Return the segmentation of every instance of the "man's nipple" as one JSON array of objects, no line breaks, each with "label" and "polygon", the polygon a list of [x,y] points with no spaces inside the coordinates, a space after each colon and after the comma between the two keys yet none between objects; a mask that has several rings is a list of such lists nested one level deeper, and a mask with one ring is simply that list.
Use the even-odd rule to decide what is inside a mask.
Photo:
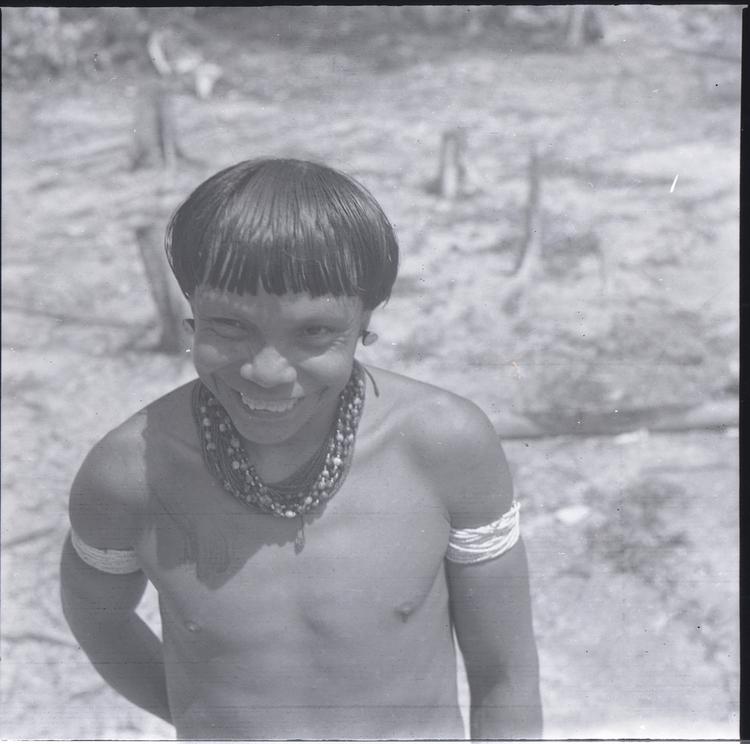
[{"label": "man's nipple", "polygon": [[408,601],[403,603],[396,608],[396,613],[402,621],[406,622],[413,612],[416,606],[414,602]]}]

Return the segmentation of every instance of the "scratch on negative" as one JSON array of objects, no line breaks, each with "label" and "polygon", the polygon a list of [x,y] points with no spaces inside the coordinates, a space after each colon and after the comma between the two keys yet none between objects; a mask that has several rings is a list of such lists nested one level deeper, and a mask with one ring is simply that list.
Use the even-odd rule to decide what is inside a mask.
[{"label": "scratch on negative", "polygon": [[673,193],[675,189],[679,176],[679,174],[675,175],[675,176],[670,189],[670,193]]}]

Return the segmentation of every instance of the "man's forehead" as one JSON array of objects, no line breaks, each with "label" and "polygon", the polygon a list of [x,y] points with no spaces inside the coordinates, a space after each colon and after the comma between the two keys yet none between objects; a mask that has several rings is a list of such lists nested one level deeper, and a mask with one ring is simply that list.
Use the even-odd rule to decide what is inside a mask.
[{"label": "man's forehead", "polygon": [[281,311],[288,311],[296,313],[313,313],[321,311],[329,313],[351,313],[362,309],[361,299],[357,297],[326,295],[314,297],[308,293],[287,293],[279,295],[268,293],[261,288],[254,294],[246,293],[240,294],[210,287],[199,287],[194,294],[193,303],[195,310],[212,310],[225,309],[240,312],[254,312],[266,310]]}]

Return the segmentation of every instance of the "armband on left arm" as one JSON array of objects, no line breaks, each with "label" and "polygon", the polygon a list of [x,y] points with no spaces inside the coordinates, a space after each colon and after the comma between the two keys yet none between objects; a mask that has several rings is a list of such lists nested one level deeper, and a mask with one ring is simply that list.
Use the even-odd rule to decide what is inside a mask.
[{"label": "armband on left arm", "polygon": [[446,554],[446,559],[452,562],[466,564],[477,563],[498,557],[512,548],[517,542],[520,536],[520,504],[514,500],[509,510],[498,519],[486,525],[467,529],[452,529]]}]

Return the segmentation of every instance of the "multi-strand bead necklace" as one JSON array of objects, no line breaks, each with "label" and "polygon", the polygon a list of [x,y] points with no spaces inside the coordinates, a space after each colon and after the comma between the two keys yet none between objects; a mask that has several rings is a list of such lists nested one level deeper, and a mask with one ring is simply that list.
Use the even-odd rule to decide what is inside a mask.
[{"label": "multi-strand bead necklace", "polygon": [[349,381],[340,395],[335,419],[328,436],[316,453],[309,461],[284,481],[273,484],[264,483],[249,460],[239,434],[227,412],[210,391],[198,380],[194,386],[192,398],[193,412],[198,428],[204,460],[209,470],[226,490],[244,504],[284,518],[300,518],[299,526],[295,541],[295,550],[298,554],[305,545],[304,515],[333,497],[344,481],[353,455],[356,434],[364,403],[366,385],[362,366],[355,360]]}]

